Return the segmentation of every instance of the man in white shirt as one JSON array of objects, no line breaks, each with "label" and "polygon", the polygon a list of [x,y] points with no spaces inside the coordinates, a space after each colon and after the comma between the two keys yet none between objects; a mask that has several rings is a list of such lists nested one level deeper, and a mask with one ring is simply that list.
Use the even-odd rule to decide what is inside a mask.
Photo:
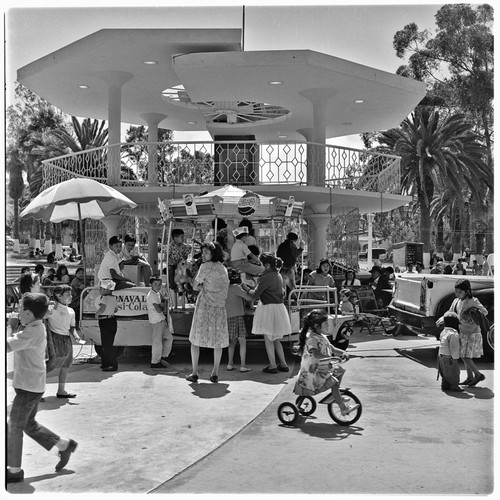
[{"label": "man in white shirt", "polygon": [[120,260],[119,255],[122,248],[122,240],[117,236],[112,236],[109,241],[109,249],[104,256],[98,271],[98,281],[109,279],[113,280],[116,284],[115,290],[123,289],[136,286],[136,284],[132,282],[125,277],[120,268]]}]

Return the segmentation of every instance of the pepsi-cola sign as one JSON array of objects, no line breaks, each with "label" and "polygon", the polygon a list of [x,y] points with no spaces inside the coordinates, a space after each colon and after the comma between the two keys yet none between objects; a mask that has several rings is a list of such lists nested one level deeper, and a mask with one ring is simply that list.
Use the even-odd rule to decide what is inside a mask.
[{"label": "pepsi-cola sign", "polygon": [[260,199],[258,195],[254,193],[247,193],[241,197],[238,202],[237,208],[240,215],[245,216],[249,216],[255,212],[260,203]]}]

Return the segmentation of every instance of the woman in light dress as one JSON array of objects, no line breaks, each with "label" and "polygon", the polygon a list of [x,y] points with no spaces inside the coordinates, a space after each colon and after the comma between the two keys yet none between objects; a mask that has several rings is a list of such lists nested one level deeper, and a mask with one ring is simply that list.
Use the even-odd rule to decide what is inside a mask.
[{"label": "woman in light dress", "polygon": [[210,381],[214,383],[218,382],[218,374],[223,348],[229,346],[229,338],[225,303],[228,291],[229,283],[227,270],[223,263],[223,249],[219,243],[206,243],[202,249],[202,263],[193,284],[193,289],[200,291],[196,303],[189,338],[191,346],[192,373],[185,378],[189,381],[198,382],[198,366],[200,347],[212,348],[214,352],[214,363],[210,378]]}]

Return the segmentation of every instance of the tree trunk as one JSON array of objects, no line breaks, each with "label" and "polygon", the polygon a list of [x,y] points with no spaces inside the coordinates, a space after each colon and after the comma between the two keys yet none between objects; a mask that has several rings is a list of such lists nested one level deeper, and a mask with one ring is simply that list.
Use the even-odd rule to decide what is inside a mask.
[{"label": "tree trunk", "polygon": [[442,216],[441,215],[437,221],[436,242],[436,255],[439,257],[443,258],[444,256],[444,250],[445,246],[444,239],[444,224]]},{"label": "tree trunk", "polygon": [[45,236],[44,251],[44,255],[47,255],[52,252],[53,227],[53,225],[51,222],[47,222],[45,226]]},{"label": "tree trunk", "polygon": [[452,240],[453,260],[458,260],[462,255],[463,250],[461,247],[462,238],[461,237],[461,229],[462,227],[460,213],[455,213],[453,218],[452,235]]},{"label": "tree trunk", "polygon": [[56,260],[63,258],[62,245],[61,228],[61,224],[59,223],[55,225],[55,243],[56,241],[55,250],[55,256]]},{"label": "tree trunk", "polygon": [[430,260],[431,240],[431,224],[430,211],[429,207],[425,205],[424,199],[419,199],[421,220],[420,223],[420,238],[423,244],[423,257],[424,261],[423,263],[425,268],[429,267]]}]

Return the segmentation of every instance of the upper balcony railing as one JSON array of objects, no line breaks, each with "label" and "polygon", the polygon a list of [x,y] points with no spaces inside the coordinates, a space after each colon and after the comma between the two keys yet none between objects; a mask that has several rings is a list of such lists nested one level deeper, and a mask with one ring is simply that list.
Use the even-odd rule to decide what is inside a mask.
[{"label": "upper balcony railing", "polygon": [[396,156],[323,144],[287,142],[271,143],[259,143],[251,141],[207,142],[125,143],[88,150],[43,161],[43,189],[73,177],[88,177],[113,186],[170,186],[175,184],[250,185],[305,185],[400,194],[400,158]]}]

